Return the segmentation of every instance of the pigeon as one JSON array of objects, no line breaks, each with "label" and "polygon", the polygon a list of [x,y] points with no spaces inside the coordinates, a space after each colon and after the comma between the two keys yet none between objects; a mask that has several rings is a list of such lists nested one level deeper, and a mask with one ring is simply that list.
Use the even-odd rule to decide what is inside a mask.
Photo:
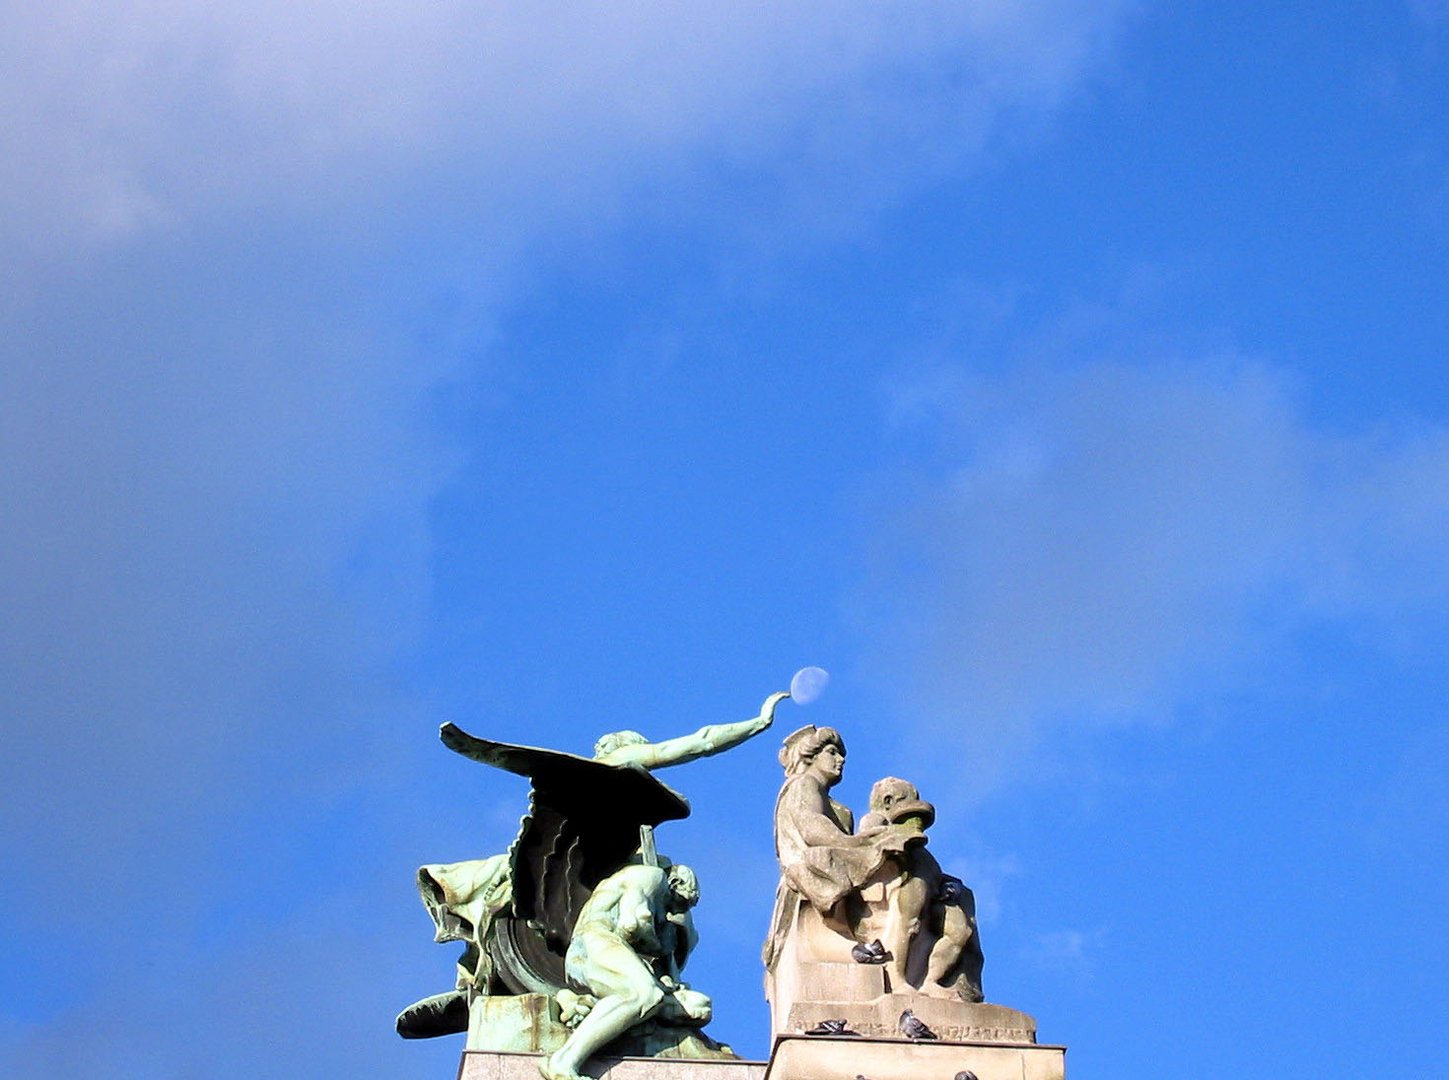
[{"label": "pigeon", "polygon": [[937,899],[941,902],[948,905],[961,906],[961,902],[967,891],[963,881],[950,875],[943,875],[937,891]]},{"label": "pigeon", "polygon": [[954,1080],[979,1080],[973,1071],[967,1070],[962,1070],[955,1075]]},{"label": "pigeon", "polygon": [[878,938],[868,944],[856,944],[851,951],[852,958],[858,963],[867,964],[883,964],[890,959],[890,955]]},{"label": "pigeon", "polygon": [[803,1032],[809,1036],[854,1036],[858,1037],[860,1033],[848,1029],[846,1019],[824,1019],[813,1028]]},{"label": "pigeon", "polygon": [[915,1016],[911,1009],[906,1009],[900,1016],[898,1024],[900,1031],[912,1040],[934,1040],[938,1037],[925,1023]]}]

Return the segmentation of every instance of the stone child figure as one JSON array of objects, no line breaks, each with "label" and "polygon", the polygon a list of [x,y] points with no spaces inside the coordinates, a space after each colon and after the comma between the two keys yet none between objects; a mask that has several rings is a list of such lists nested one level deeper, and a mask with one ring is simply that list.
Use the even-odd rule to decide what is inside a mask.
[{"label": "stone child figure", "polygon": [[925,830],[935,821],[935,807],[921,799],[915,785],[891,776],[876,782],[870,793],[870,810],[861,820],[862,831],[897,824],[920,834],[924,839],[898,858],[902,873],[886,883],[886,914],[878,935],[891,956],[891,969],[896,986],[917,986],[928,995],[978,1002],[983,999],[981,984],[982,953],[976,925],[974,897],[961,880],[945,873],[924,843]]},{"label": "stone child figure", "polygon": [[566,971],[572,990],[593,1000],[562,1048],[539,1064],[546,1080],[585,1080],[580,1071],[587,1060],[630,1029],[651,1019],[673,1025],[703,1026],[710,1020],[712,1009],[709,997],[684,985],[679,976],[695,938],[688,912],[698,901],[699,891],[694,872],[680,864],[665,870],[653,866],[629,865],[600,882],[581,912],[566,956]]}]

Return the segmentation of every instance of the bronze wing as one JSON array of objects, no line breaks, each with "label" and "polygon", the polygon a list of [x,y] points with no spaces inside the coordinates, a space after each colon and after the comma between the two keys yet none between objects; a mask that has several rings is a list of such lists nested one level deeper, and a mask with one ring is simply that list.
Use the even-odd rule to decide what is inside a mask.
[{"label": "bronze wing", "polygon": [[496,919],[487,944],[498,977],[513,993],[552,993],[566,985],[563,960],[577,915],[597,884],[632,859],[640,846],[640,828],[687,817],[690,809],[685,799],[640,767],[610,765],[571,754],[477,738],[449,723],[442,726],[439,737],[448,748],[473,760],[531,779],[530,809],[509,852],[513,883],[511,912]]}]

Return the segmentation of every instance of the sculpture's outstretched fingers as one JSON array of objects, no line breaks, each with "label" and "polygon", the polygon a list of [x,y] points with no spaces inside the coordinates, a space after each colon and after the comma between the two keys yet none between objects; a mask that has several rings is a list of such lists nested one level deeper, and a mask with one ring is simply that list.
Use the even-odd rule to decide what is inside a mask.
[{"label": "sculpture's outstretched fingers", "polygon": [[773,721],[774,713],[776,708],[781,701],[791,696],[788,691],[780,691],[772,694],[766,699],[761,708],[760,715],[768,720]]}]

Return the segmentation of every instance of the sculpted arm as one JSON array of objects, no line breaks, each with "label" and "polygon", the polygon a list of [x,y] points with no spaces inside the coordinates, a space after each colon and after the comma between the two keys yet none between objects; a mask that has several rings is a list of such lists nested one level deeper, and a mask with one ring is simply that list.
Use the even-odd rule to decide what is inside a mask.
[{"label": "sculpted arm", "polygon": [[788,692],[779,692],[768,697],[756,717],[736,723],[708,725],[689,735],[657,742],[620,747],[603,758],[610,764],[637,765],[649,770],[686,763],[730,749],[769,728],[772,724],[775,709],[781,700],[789,696]]},{"label": "sculpted arm", "polygon": [[699,940],[691,914],[686,911],[676,914],[670,914],[669,919],[674,926],[674,950],[665,958],[669,969],[668,974],[677,982],[681,982],[681,973]]},{"label": "sculpted arm", "polygon": [[844,831],[827,811],[823,794],[804,783],[791,783],[782,793],[779,808],[781,818],[789,820],[801,841],[811,847],[868,847],[878,843],[875,835],[879,830],[854,834]]},{"label": "sculpted arm", "polygon": [[[651,888],[652,881],[636,880],[640,875],[630,875],[627,879],[619,883],[620,892],[617,902],[617,925],[619,934],[638,952],[645,955],[656,956],[663,950],[659,939],[657,922],[661,915],[658,888]],[[662,877],[656,869],[639,867],[635,869],[652,871],[651,877],[655,875]]]}]

